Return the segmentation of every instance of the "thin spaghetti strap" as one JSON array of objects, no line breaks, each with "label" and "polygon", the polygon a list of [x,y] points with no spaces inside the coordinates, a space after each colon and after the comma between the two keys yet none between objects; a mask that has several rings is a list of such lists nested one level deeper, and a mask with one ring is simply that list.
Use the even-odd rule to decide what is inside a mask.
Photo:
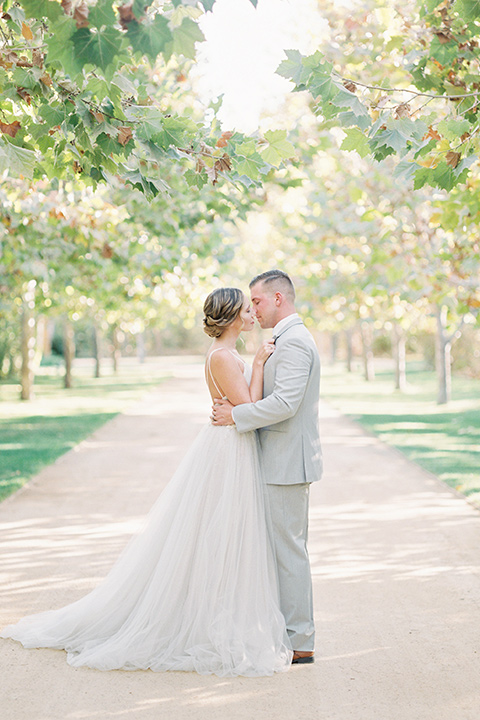
[{"label": "thin spaghetti strap", "polygon": [[206,365],[207,372],[211,379],[220,397],[224,397],[214,378],[212,371],[211,373],[210,361],[212,354],[218,350],[222,349],[224,348],[217,348],[213,350],[212,351],[207,358]]}]

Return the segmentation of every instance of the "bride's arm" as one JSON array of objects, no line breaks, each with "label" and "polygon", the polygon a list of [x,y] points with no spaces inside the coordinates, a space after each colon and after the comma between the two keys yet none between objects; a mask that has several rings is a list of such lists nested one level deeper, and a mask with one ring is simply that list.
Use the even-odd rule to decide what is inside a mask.
[{"label": "bride's arm", "polygon": [[264,366],[266,361],[270,356],[274,350],[274,346],[273,341],[264,341],[257,351],[252,366],[252,375],[250,385],[250,402],[256,402],[263,398],[263,380]]}]

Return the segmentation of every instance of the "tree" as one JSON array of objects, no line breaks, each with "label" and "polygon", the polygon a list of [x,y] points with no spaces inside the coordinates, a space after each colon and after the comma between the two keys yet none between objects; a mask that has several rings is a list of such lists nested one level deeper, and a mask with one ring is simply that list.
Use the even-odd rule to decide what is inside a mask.
[{"label": "tree", "polygon": [[[163,315],[169,303],[180,294],[185,301],[185,312],[180,321],[190,323],[192,308],[182,284],[176,285],[171,279],[184,277],[188,287],[195,276],[198,286],[212,280],[213,270],[229,250],[225,238],[227,228],[263,199],[254,188],[246,189],[206,186],[192,188],[167,164],[163,173],[170,186],[169,194],[160,194],[150,201],[121,181],[112,179],[111,184],[92,190],[77,182],[63,181],[50,183],[44,180],[34,184],[19,180],[4,182],[0,189],[3,212],[0,224],[1,273],[3,313],[12,319],[14,327],[19,325],[23,298],[33,282],[36,300],[28,299],[29,318],[25,328],[31,328],[39,314],[63,319],[69,341],[64,347],[70,351],[67,364],[66,385],[71,384],[72,324],[87,317],[97,330],[97,342],[101,334],[118,336],[118,331],[139,333]],[[24,344],[25,388],[34,375],[38,355],[26,350],[29,341]],[[4,354],[16,354],[15,339],[6,328],[2,337],[5,341]]]},{"label": "tree", "polygon": [[204,40],[197,21],[203,10],[211,10],[215,0],[198,3],[176,0],[159,8],[150,0],[120,4],[112,0],[99,0],[94,4],[72,0],[6,0],[0,25],[3,40],[0,56],[0,86],[3,98],[0,128],[0,171],[7,170],[12,177],[78,179],[83,183],[95,186],[117,175],[149,197],[168,190],[163,173],[166,162],[177,167],[191,185],[201,186],[207,182],[217,183],[223,176],[242,186],[261,183],[261,179],[294,153],[284,131],[266,133],[264,138],[247,138],[239,133],[221,133],[216,122],[206,123],[205,117],[196,118],[182,105],[180,88],[188,73],[188,64],[195,55],[195,43]]},{"label": "tree", "polygon": [[343,149],[380,161],[389,156],[399,158],[396,175],[412,179],[416,190],[427,184],[447,190],[465,181],[472,165],[477,159],[479,147],[480,76],[478,62],[480,4],[465,0],[428,0],[416,4],[401,5],[369,3],[341,25],[331,10],[331,23],[335,25],[335,43],[326,52],[304,57],[297,51],[289,51],[278,72],[293,82],[295,91],[306,90],[313,99],[315,112],[324,126],[336,125],[344,129]]}]

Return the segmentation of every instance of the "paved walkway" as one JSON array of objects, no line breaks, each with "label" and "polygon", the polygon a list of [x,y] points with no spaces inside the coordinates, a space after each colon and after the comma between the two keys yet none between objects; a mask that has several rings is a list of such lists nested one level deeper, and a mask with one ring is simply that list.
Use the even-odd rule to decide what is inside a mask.
[{"label": "paved walkway", "polygon": [[[2,720],[287,720],[479,720],[480,712],[480,513],[440,482],[325,406],[321,423],[326,464],[325,479],[312,490],[310,546],[313,570],[318,640],[316,665],[292,668],[289,673],[269,678],[222,679],[186,673],[103,672],[67,666],[63,651],[25,650],[12,641],[0,641],[0,710]],[[26,488],[0,506],[0,622],[2,626],[29,612],[60,606],[84,594],[102,577],[171,475],[180,457],[207,418],[209,407],[200,365],[176,362],[172,379],[41,473]]]}]

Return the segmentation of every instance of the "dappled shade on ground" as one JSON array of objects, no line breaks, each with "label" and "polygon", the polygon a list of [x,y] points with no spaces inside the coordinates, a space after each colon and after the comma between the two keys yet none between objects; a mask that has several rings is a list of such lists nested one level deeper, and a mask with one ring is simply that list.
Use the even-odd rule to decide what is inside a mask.
[{"label": "dappled shade on ground", "polygon": [[[3,707],[10,720],[30,720],[33,710],[38,720],[95,720],[100,717],[139,720],[158,720],[159,714],[182,720],[249,720],[267,715],[283,720],[299,715],[308,720],[479,720],[478,677],[480,673],[480,567],[479,562],[480,514],[446,486],[327,406],[321,407],[321,426],[326,470],[324,479],[312,488],[310,538],[317,631],[316,663],[273,678],[220,679],[187,673],[103,672],[68,667],[63,651],[25,650],[12,641],[0,643]],[[26,613],[60,606],[84,594],[108,571],[109,567],[169,479],[180,458],[207,419],[210,405],[200,365],[175,369],[177,376],[142,402],[97,431],[74,452],[66,454],[0,508],[0,530],[3,539],[0,562],[1,624],[6,624]]]}]

